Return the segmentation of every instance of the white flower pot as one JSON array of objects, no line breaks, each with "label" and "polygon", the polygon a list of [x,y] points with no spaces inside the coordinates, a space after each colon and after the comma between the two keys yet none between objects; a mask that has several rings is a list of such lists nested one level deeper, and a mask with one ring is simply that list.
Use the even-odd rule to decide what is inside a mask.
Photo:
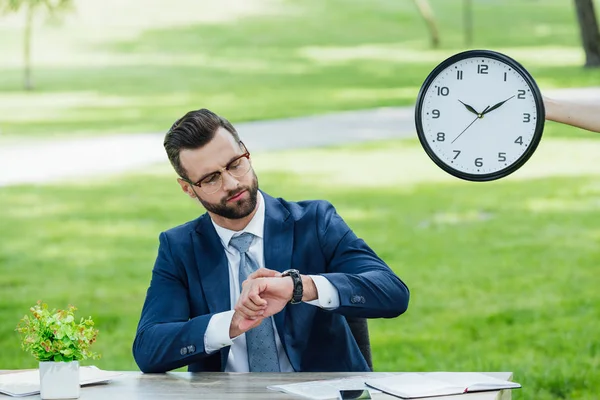
[{"label": "white flower pot", "polygon": [[79,361],[65,362],[55,362],[49,361],[39,363],[40,383],[40,395],[41,399],[72,399],[79,398],[80,394],[79,365]]}]

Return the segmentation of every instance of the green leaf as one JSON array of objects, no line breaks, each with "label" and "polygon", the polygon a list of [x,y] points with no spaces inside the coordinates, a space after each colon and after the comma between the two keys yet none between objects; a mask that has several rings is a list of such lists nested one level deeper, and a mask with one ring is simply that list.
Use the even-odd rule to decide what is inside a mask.
[{"label": "green leaf", "polygon": [[47,305],[40,302],[35,306],[30,308],[33,317],[25,315],[18,324],[16,330],[21,336],[21,348],[28,352],[39,361],[63,361],[84,360],[88,358],[99,358],[99,355],[90,351],[90,347],[96,340],[98,330],[93,328],[93,322],[90,316],[86,321],[82,318],[79,323],[75,322],[74,312],[76,308],[72,306],[64,310],[48,310]]}]

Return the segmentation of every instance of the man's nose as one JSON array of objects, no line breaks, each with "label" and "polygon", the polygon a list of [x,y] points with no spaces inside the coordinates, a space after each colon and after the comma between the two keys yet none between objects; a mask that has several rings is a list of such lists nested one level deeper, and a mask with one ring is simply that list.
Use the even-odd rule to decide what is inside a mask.
[{"label": "man's nose", "polygon": [[223,188],[225,191],[229,191],[236,188],[239,184],[239,183],[238,179],[232,176],[228,171],[224,171],[221,176],[223,181],[222,184],[223,184]]}]

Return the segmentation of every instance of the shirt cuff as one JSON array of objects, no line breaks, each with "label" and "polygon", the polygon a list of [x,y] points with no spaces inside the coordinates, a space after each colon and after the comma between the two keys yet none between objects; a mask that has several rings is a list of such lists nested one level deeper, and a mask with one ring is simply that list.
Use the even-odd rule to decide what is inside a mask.
[{"label": "shirt cuff", "polygon": [[214,353],[224,347],[229,346],[233,343],[232,339],[229,336],[229,331],[232,319],[234,314],[234,310],[227,311],[215,314],[211,317],[204,335],[204,342],[205,352],[208,354]]},{"label": "shirt cuff", "polygon": [[305,303],[320,307],[327,310],[332,310],[338,308],[340,304],[339,295],[337,288],[327,279],[325,277],[317,275],[309,275],[313,281],[316,287],[317,291],[317,299]]}]

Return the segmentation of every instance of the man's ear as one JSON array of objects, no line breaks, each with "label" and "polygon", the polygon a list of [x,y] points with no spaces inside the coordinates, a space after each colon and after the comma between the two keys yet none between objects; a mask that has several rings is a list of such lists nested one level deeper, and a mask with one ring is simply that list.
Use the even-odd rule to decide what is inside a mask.
[{"label": "man's ear", "polygon": [[196,195],[194,191],[191,186],[191,184],[184,180],[180,178],[178,178],[177,181],[181,187],[183,191],[187,194],[192,198],[196,198]]}]

